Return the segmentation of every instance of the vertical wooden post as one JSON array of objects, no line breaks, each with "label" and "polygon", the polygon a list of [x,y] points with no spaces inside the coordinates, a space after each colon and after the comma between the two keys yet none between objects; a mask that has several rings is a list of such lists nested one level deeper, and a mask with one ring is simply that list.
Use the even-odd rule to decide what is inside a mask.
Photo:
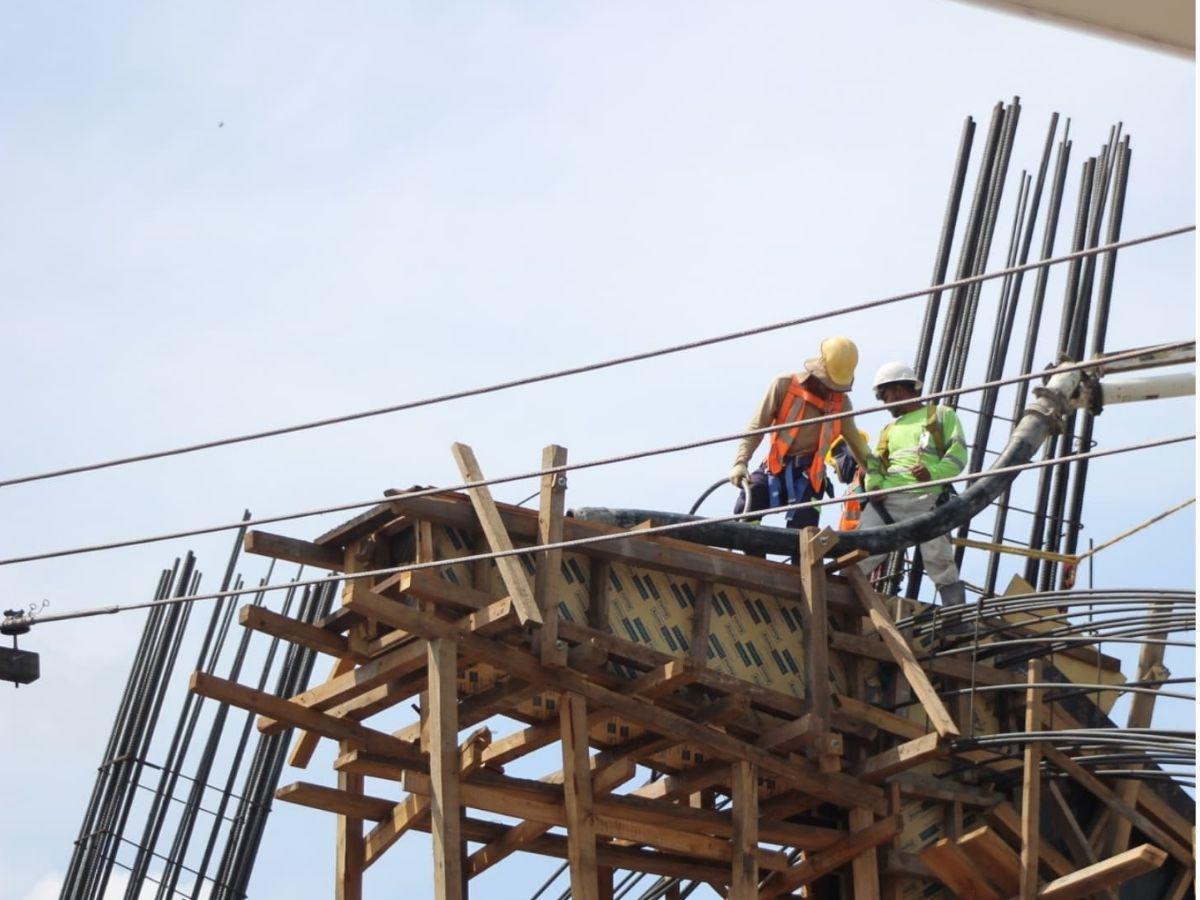
[{"label": "vertical wooden post", "polygon": [[[339,815],[336,821],[336,871],[335,900],[362,900],[362,881],[365,851],[362,820]],[[344,772],[338,772],[338,789],[360,795],[363,790],[363,776]],[[343,742],[341,746],[341,752],[348,752],[349,746]]]},{"label": "vertical wooden post", "polygon": [[585,698],[577,694],[563,693],[559,697],[563,766],[563,779],[568,841],[568,859],[570,868],[572,897],[576,900],[599,900],[597,853],[593,819],[593,801],[592,780],[588,747],[588,724]]},{"label": "vertical wooden post", "polygon": [[[1139,656],[1136,679],[1140,681],[1147,681],[1165,677],[1162,665],[1166,644],[1153,642],[1167,638],[1167,632],[1150,635],[1150,641],[1143,644]],[[1157,697],[1156,693],[1133,693],[1127,723],[1129,729],[1150,728]],[[1116,816],[1112,821],[1108,848],[1098,856],[1106,857],[1120,853],[1128,848],[1131,829],[1131,822],[1123,816]],[[1127,779],[1116,784],[1116,795],[1130,807],[1136,808],[1141,782],[1137,779]],[[1170,611],[1171,605],[1167,604],[1155,604],[1153,611],[1159,613]],[[1140,768],[1134,764],[1131,768]]]},{"label": "vertical wooden post", "polygon": [[466,897],[463,865],[458,744],[458,712],[456,690],[456,646],[451,640],[435,639],[428,642],[428,682],[429,710],[427,720],[431,783],[430,809],[431,813],[434,871],[434,895],[437,900],[462,900]]},{"label": "vertical wooden post", "polygon": [[[544,664],[558,665],[566,660],[558,644],[558,620],[557,599],[561,582],[562,550],[557,549],[538,552],[534,589],[534,596],[542,616],[542,622],[539,639],[541,660]],[[565,504],[566,473],[552,473],[541,477],[538,524],[540,544],[551,544],[561,542],[563,534],[563,516]],[[567,461],[567,450],[561,446],[549,445],[543,449],[541,465],[542,470],[565,465]]]},{"label": "vertical wooden post", "polygon": [[[1038,869],[1040,845],[1040,769],[1042,750],[1040,743],[1030,740],[1025,746],[1022,798],[1022,842],[1019,900],[1035,900],[1038,890]],[[1041,727],[1041,689],[1029,687],[1026,693],[1026,732],[1031,735]],[[1042,660],[1031,660],[1028,669],[1028,683],[1032,685],[1040,682],[1042,675]]]},{"label": "vertical wooden post", "polygon": [[811,711],[820,721],[820,731],[829,731],[830,707],[830,684],[828,654],[829,642],[823,557],[823,551],[827,543],[826,532],[819,532],[816,528],[808,527],[801,530],[799,538],[800,573],[803,590],[805,665],[808,684],[807,688]]},{"label": "vertical wooden post", "polygon": [[614,870],[610,867],[597,867],[598,885],[598,900],[614,900],[613,894],[614,890],[613,878]]},{"label": "vertical wooden post", "polygon": [[693,616],[688,654],[689,663],[696,668],[704,668],[707,662],[708,640],[711,627],[713,596],[713,586],[711,581],[703,580],[697,583]]},{"label": "vertical wooden post", "polygon": [[733,819],[732,852],[732,880],[727,900],[755,900],[758,895],[758,876],[756,855],[758,839],[758,807],[757,768],[750,762],[739,760],[731,764]]},{"label": "vertical wooden post", "polygon": [[[855,900],[880,900],[880,887],[877,851],[875,847],[871,847],[854,858],[852,863],[853,893]],[[875,818],[871,810],[863,808],[854,808],[849,811],[849,827],[851,832],[856,832],[874,825]]]}]

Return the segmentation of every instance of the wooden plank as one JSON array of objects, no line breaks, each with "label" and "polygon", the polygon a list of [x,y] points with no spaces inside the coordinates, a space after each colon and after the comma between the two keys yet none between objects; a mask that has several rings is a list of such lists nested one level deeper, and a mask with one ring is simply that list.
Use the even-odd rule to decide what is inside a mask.
[{"label": "wooden plank", "polygon": [[[335,900],[362,900],[363,890],[364,852],[363,823],[361,818],[340,813],[337,818],[336,837]],[[338,772],[338,788],[349,795],[361,795],[363,791],[363,777],[352,773]]]},{"label": "wooden plank", "polygon": [[456,680],[457,676],[456,647],[452,641],[436,638],[428,643],[429,697],[430,708],[428,717],[430,784],[430,808],[433,840],[434,896],[437,900],[462,900],[466,896],[463,866],[463,840],[460,821],[462,814],[458,761]]},{"label": "wooden plank", "polygon": [[[1148,681],[1164,677],[1162,665],[1165,649],[1166,631],[1148,636],[1140,651],[1136,672],[1136,681]],[[1152,692],[1132,694],[1126,728],[1131,729],[1144,729],[1151,727],[1157,694]],[[1116,817],[1112,822],[1110,835],[1106,844],[1108,854],[1117,854],[1128,848],[1132,824],[1124,817]],[[1141,787],[1141,781],[1134,778],[1120,781],[1116,786],[1116,794],[1126,805],[1135,808]],[[1152,612],[1164,613],[1170,611],[1171,603],[1157,603],[1152,608]],[[1134,763],[1130,768],[1141,768]]]},{"label": "wooden plank", "polygon": [[[411,795],[395,805],[390,815],[381,822],[366,836],[363,868],[368,868],[407,831],[428,817],[430,803],[427,797]],[[486,728],[480,728],[469,736],[458,749],[458,767],[460,775],[469,775],[482,765],[482,751],[491,742],[491,732]],[[340,773],[349,769],[337,769]]]},{"label": "wooden plank", "polygon": [[697,584],[694,596],[694,605],[688,653],[688,659],[694,668],[701,669],[706,667],[713,606],[713,586],[711,581],[701,580]]},{"label": "wooden plank", "polygon": [[631,792],[630,795],[652,799],[676,799],[687,796],[718,784],[723,784],[729,767],[721,761],[707,761],[676,775],[665,776],[649,782]]},{"label": "wooden plank", "polygon": [[873,783],[877,783],[893,775],[921,764],[942,754],[943,746],[940,738],[935,732],[898,745],[865,760],[855,768],[854,774],[862,780]]},{"label": "wooden plank", "polygon": [[734,762],[730,768],[732,791],[732,814],[733,822],[731,876],[729,900],[753,900],[757,897],[758,881],[758,867],[756,856],[758,841],[758,781],[756,769],[751,763],[739,760]]},{"label": "wooden plank", "polygon": [[475,610],[483,609],[494,602],[489,593],[449,581],[434,568],[396,573],[374,585],[374,591],[386,596],[407,595],[436,605]]},{"label": "wooden plank", "polygon": [[[306,768],[320,741],[320,735],[314,732],[304,731],[298,731],[288,762],[289,765],[298,768]],[[327,681],[341,676],[354,668],[355,663],[352,658],[339,658],[334,663]]]},{"label": "wooden plank", "polygon": [[349,815],[368,820],[381,821],[389,815],[393,806],[392,801],[305,782],[296,782],[277,789],[274,797],[282,801],[343,815]]},{"label": "wooden plank", "polygon": [[1161,867],[1168,855],[1160,849],[1147,843],[1048,883],[1037,896],[1042,900],[1071,900],[1087,896],[1103,888],[1112,888],[1132,878]]},{"label": "wooden plank", "polygon": [[[471,854],[467,862],[469,877],[474,877],[530,843],[548,831],[550,826],[544,823],[532,821],[524,821],[510,828],[498,839],[487,844]],[[598,757],[592,757],[591,761],[593,770],[592,787],[595,796],[603,796],[633,777],[636,771],[636,763],[627,758],[606,764],[598,764]],[[543,779],[549,783],[562,783],[564,775],[561,771]],[[603,888],[603,873],[598,870],[598,887]]]},{"label": "wooden plank", "polygon": [[327,714],[300,706],[285,699],[201,672],[193,672],[189,684],[189,691],[244,709],[264,714],[292,726],[315,732],[334,740],[345,741],[372,752],[392,757],[407,764],[421,765],[421,757],[413,746],[386,734],[354,722],[335,718]]},{"label": "wooden plank", "polygon": [[920,738],[929,732],[924,726],[905,717],[900,716],[845,695],[835,694],[832,699],[835,710],[894,735],[908,739]]},{"label": "wooden plank", "polygon": [[243,545],[246,552],[327,570],[344,571],[344,557],[341,551],[333,547],[320,545],[297,539],[258,530],[251,530],[245,534]]},{"label": "wooden plank", "polygon": [[[1023,771],[1021,821],[1021,862],[1019,896],[1020,900],[1033,900],[1037,896],[1039,883],[1038,879],[1040,834],[1041,742],[1036,740],[1028,740],[1023,751]],[[1031,736],[1041,728],[1041,690],[1031,686],[1026,690],[1026,732]],[[1028,664],[1028,684],[1033,685],[1042,682],[1042,660],[1034,659]]]},{"label": "wooden plank", "polygon": [[[560,649],[558,643],[558,597],[561,590],[562,576],[561,572],[562,549],[539,551],[536,560],[536,572],[534,584],[534,598],[543,620],[538,639],[543,664],[556,665],[563,664],[565,651]],[[563,517],[565,504],[566,474],[557,472],[541,476],[538,522],[539,545],[561,544],[563,532]],[[543,449],[541,464],[542,471],[567,464],[567,448],[552,444]]]},{"label": "wooden plank", "polygon": [[1049,808],[1058,825],[1058,835],[1062,838],[1075,865],[1082,868],[1093,864],[1097,861],[1090,845],[1067,801],[1056,783],[1052,780],[1048,780],[1046,786],[1046,795],[1050,802]]},{"label": "wooden plank", "polygon": [[959,848],[998,891],[1002,897],[1012,897],[1019,891],[1021,862],[1020,858],[1014,850],[989,827],[983,826],[962,836],[957,842]]},{"label": "wooden plank", "polygon": [[239,611],[239,623],[246,628],[290,641],[320,652],[340,658],[354,656],[347,639],[338,634],[275,612],[259,605],[244,605]]},{"label": "wooden plank", "polygon": [[956,897],[966,900],[1004,900],[1003,896],[993,888],[982,876],[968,856],[950,838],[943,838],[931,846],[926,848],[919,854],[919,858],[937,878],[949,887]]},{"label": "wooden plank", "polygon": [[[1021,819],[1015,809],[1008,802],[1000,802],[986,811],[987,821],[1009,842],[1019,847],[1021,842]],[[1077,868],[1064,856],[1048,843],[1040,842],[1039,853],[1041,870],[1053,877],[1060,877],[1073,871]]]},{"label": "wooden plank", "polygon": [[[830,630],[830,646],[833,650],[890,663],[894,662],[893,656],[879,637],[872,635],[858,635],[836,630]],[[972,680],[971,662],[947,657],[918,656],[918,660],[926,672],[968,682]],[[1018,674],[976,662],[974,682],[978,684],[1014,684],[1022,682],[1023,678]]]},{"label": "wooden plank", "polygon": [[[728,863],[731,857],[729,841],[707,835],[612,815],[607,812],[608,805],[616,802],[619,798],[609,797],[603,807],[594,799],[596,811],[592,818],[595,833],[656,847],[666,851]],[[551,826],[569,827],[561,787],[555,799],[512,790],[491,779],[484,781],[477,778],[461,783],[463,802],[468,806],[522,819],[542,822]],[[403,783],[405,789],[415,793],[423,793],[429,790],[429,778],[412,770],[405,772]],[[761,850],[760,864],[777,869],[787,868],[786,856],[776,851]],[[689,810],[698,814],[702,810]],[[552,786],[538,785],[544,789]]]},{"label": "wooden plank", "polygon": [[1188,848],[1176,840],[1165,830],[1120,800],[1116,793],[1105,785],[1093,774],[1053,747],[1047,746],[1042,749],[1046,760],[1056,766],[1094,795],[1114,813],[1129,819],[1132,825],[1186,866],[1194,868],[1194,856]]},{"label": "wooden plank", "polygon": [[[591,558],[622,562],[659,571],[671,572],[721,584],[763,592],[786,600],[801,601],[804,593],[797,579],[795,567],[762,559],[735,555],[725,551],[671,538],[632,535],[587,545],[580,549]],[[469,505],[451,495],[395,500],[395,511],[472,531],[480,527]],[[537,534],[536,513],[512,506],[499,505],[501,520],[513,538],[533,542]],[[564,540],[615,534],[629,534],[624,529],[574,518],[564,520]],[[846,585],[830,582],[827,586],[827,602],[830,607],[858,608]]]},{"label": "wooden plank", "polygon": [[898,787],[906,795],[946,802],[957,802],[970,806],[989,808],[1001,802],[1003,798],[1000,794],[988,792],[980,788],[962,784],[952,778],[941,778],[934,776],[906,772],[888,778],[889,783]]},{"label": "wooden plank", "polygon": [[696,676],[687,659],[674,659],[630,681],[623,689],[624,693],[635,694],[645,697],[656,697],[669,694],[695,681]]},{"label": "wooden plank", "polygon": [[806,679],[806,697],[809,701],[812,714],[819,718],[823,731],[828,731],[831,711],[828,645],[828,618],[825,587],[826,582],[822,552],[829,547],[832,533],[808,527],[801,530],[799,538],[800,577],[804,592],[802,608],[804,632],[804,660]]},{"label": "wooden plank", "polygon": [[803,760],[782,758],[748,744],[702,723],[697,723],[638,697],[624,695],[596,684],[581,673],[543,666],[531,655],[516,648],[473,634],[458,624],[422,615],[397,603],[378,596],[368,596],[355,601],[356,608],[362,613],[391,625],[429,637],[448,637],[458,641],[463,652],[531,682],[540,681],[550,689],[574,691],[581,694],[592,704],[679,743],[696,744],[725,759],[745,759],[756,764],[762,772],[807,791],[820,799],[843,806],[885,807],[883,793],[880,789],[844,775],[819,773]]},{"label": "wooden plank", "polygon": [[[878,867],[878,856],[876,850],[873,846],[852,859],[852,875],[855,900],[880,900],[880,883]],[[852,809],[849,813],[849,824],[852,832],[864,831],[873,825],[874,817],[870,810]]]},{"label": "wooden plank", "polygon": [[901,816],[891,815],[878,821],[866,828],[852,832],[843,840],[829,849],[808,855],[804,861],[782,873],[770,876],[760,889],[759,898],[772,898],[791,892],[840,867],[863,853],[891,840],[901,829]]},{"label": "wooden plank", "polygon": [[[528,576],[519,560],[513,555],[497,557],[495,561],[509,595],[514,601],[520,621],[523,625],[529,623],[543,624],[541,613],[537,605]],[[513,545],[489,489],[485,485],[468,490],[475,514],[493,552],[500,553],[513,551]],[[450,448],[465,482],[483,481],[484,477],[471,448],[464,444],[456,443]]]},{"label": "wooden plank", "polygon": [[589,762],[586,700],[577,694],[568,693],[560,695],[559,711],[562,745],[564,797],[568,838],[568,855],[572,897],[581,900],[598,900],[596,836],[593,826],[594,815],[591,768]]},{"label": "wooden plank", "polygon": [[560,730],[558,722],[549,722],[529,727],[494,741],[484,752],[484,765],[496,768],[558,740]]},{"label": "wooden plank", "polygon": [[934,728],[942,738],[959,737],[959,730],[914,655],[910,646],[896,627],[879,596],[867,583],[864,576],[855,568],[849,568],[845,574],[862,605],[909,684],[920,701]]}]

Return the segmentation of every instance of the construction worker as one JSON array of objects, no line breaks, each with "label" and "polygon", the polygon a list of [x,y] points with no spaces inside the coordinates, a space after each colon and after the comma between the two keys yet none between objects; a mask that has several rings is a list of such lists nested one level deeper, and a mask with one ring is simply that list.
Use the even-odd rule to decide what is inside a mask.
[{"label": "construction worker", "polygon": [[[946,491],[945,485],[923,486],[928,482],[955,476],[963,471],[967,462],[966,447],[961,424],[954,410],[944,405],[921,403],[920,396],[923,384],[912,369],[903,362],[892,362],[880,367],[872,385],[878,401],[900,404],[889,409],[895,419],[880,432],[875,454],[867,462],[865,483],[866,491],[912,486],[910,490],[899,492],[871,501],[862,514],[860,528],[867,529],[910,519],[931,511]],[[965,600],[965,589],[954,561],[954,553],[947,534],[919,544],[926,572],[934,583],[944,606],[961,605]],[[878,554],[859,563],[860,570],[868,575],[884,557]]]},{"label": "construction worker", "polygon": [[[847,487],[841,507],[841,515],[838,526],[838,531],[850,531],[859,528],[863,504],[857,496],[864,491],[864,469],[858,464],[844,439],[844,435],[840,435],[832,444],[826,455],[827,466],[832,467],[842,484]],[[870,438],[866,432],[861,432],[863,443],[869,446]]]},{"label": "construction worker", "polygon": [[[825,457],[834,440],[843,434],[857,462],[864,465],[870,450],[850,416],[816,425],[800,424],[770,432],[768,457],[752,474],[747,466],[763,435],[746,436],[738,444],[728,480],[742,491],[733,512],[744,512],[746,483],[750,490],[750,511],[809,501],[833,493],[826,478]],[[851,410],[847,393],[852,387],[859,354],[854,343],[845,337],[837,336],[822,340],[818,357],[805,361],[803,372],[782,374],[773,379],[746,430],[754,430]],[[819,508],[811,507],[788,511],[786,526],[797,529],[819,523]]]}]

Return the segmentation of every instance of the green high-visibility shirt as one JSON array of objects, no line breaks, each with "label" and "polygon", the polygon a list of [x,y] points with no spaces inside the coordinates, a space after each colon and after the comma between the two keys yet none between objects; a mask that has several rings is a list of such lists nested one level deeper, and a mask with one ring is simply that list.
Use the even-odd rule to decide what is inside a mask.
[{"label": "green high-visibility shirt", "polygon": [[[928,407],[924,406],[893,421],[881,435],[876,451],[869,463],[864,486],[867,491],[919,484],[912,472],[919,462],[923,463],[932,480],[954,477],[961,473],[967,465],[967,454],[963,428],[953,408],[938,405],[937,418],[941,422],[945,445],[943,453],[939,456],[934,437],[927,428],[929,420]],[[914,490],[915,494],[939,493],[944,486],[935,485],[927,488]],[[888,470],[882,471],[879,455],[884,450],[885,442],[888,454]]]}]

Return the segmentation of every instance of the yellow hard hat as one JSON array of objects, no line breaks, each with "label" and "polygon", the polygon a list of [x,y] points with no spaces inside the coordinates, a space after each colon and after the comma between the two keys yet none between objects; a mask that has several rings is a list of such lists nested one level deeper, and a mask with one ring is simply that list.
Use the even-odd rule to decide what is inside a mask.
[{"label": "yellow hard hat", "polygon": [[[826,454],[826,462],[831,465],[835,464],[834,454],[837,449],[844,441],[844,434],[839,434],[832,442]],[[860,435],[864,443],[869,447],[870,443],[870,436],[868,432],[860,430]]]},{"label": "yellow hard hat", "polygon": [[842,336],[831,336],[821,341],[819,357],[806,361],[805,368],[829,389],[842,392],[849,391],[853,385],[855,370],[859,357],[856,345],[849,338]]}]

